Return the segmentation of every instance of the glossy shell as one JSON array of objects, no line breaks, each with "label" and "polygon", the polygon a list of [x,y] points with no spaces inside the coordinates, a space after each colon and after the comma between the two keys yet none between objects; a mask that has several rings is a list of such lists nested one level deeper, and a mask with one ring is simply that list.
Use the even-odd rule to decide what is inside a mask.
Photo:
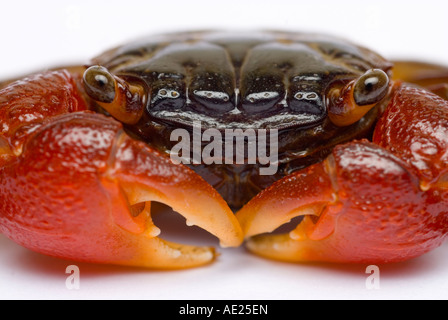
[{"label": "glossy shell", "polygon": [[144,117],[137,125],[126,129],[162,151],[170,150],[174,143],[170,139],[171,131],[181,126],[191,130],[194,121],[201,121],[203,129],[279,129],[279,172],[272,176],[259,176],[258,165],[194,165],[194,169],[219,191],[233,208],[239,208],[261,190],[288,174],[325,158],[335,145],[358,138],[369,137],[380,111],[376,107],[362,119],[353,125],[343,128],[332,125],[327,116],[328,91],[331,87],[345,84],[374,68],[390,72],[391,64],[376,53],[343,40],[321,35],[296,33],[272,32],[237,34],[221,32],[193,32],[158,36],[145,39],[114,49],[94,59],[91,63],[104,66],[115,75],[144,84],[148,92],[148,103]]}]

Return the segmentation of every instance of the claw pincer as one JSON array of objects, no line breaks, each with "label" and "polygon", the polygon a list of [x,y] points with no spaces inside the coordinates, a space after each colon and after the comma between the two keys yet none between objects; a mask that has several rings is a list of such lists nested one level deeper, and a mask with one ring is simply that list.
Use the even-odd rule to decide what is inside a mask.
[{"label": "claw pincer", "polygon": [[[190,169],[172,164],[169,158],[128,136],[120,123],[102,115],[82,110],[82,100],[75,89],[74,81],[67,72],[54,72],[27,79],[15,84],[0,92],[0,97],[3,128],[10,126],[3,134],[4,149],[0,171],[0,228],[1,232],[23,246],[44,254],[79,261],[128,265],[158,268],[185,268],[209,263],[216,258],[215,250],[210,247],[196,247],[171,243],[157,237],[160,231],[152,222],[150,212],[151,201],[162,202],[177,210],[189,220],[206,229],[219,238],[223,246],[236,246],[241,243],[242,235],[237,221],[225,202],[216,191]],[[18,116],[31,121],[12,121]],[[195,192],[189,194],[189,188],[194,188]],[[41,94],[48,100],[42,102]]]},{"label": "claw pincer", "polygon": [[[248,240],[248,249],[262,256],[285,261],[316,261],[374,263],[396,262],[417,257],[441,245],[448,235],[448,192],[446,183],[448,139],[448,102],[424,90],[402,86],[394,94],[375,131],[373,142],[357,141],[336,147],[326,160],[281,180],[249,202],[237,215]],[[305,216],[296,229],[287,234],[266,235],[300,214]]]}]

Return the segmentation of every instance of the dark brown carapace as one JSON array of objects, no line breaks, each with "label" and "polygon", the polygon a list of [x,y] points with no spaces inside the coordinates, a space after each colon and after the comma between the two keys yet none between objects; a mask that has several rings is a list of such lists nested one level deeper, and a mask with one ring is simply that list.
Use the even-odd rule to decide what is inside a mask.
[{"label": "dark brown carapace", "polygon": [[357,118],[342,126],[335,125],[328,114],[329,105],[337,105],[333,98],[343,87],[364,75],[369,70],[378,69],[388,73],[393,65],[374,52],[341,40],[328,37],[294,33],[272,32],[238,34],[200,32],[175,34],[136,43],[113,50],[93,60],[94,64],[107,68],[111,74],[144,88],[146,105],[143,113],[126,128],[147,143],[163,151],[170,150],[176,142],[170,141],[171,131],[181,127],[192,130],[194,121],[201,121],[203,130],[212,129],[279,129],[279,162],[277,174],[265,176],[259,174],[259,165],[198,164],[191,167],[220,193],[232,208],[239,209],[257,194],[277,180],[327,157],[335,145],[356,139],[370,137],[381,107],[381,102],[388,90],[383,88],[381,97],[374,91],[373,102],[379,106]]}]

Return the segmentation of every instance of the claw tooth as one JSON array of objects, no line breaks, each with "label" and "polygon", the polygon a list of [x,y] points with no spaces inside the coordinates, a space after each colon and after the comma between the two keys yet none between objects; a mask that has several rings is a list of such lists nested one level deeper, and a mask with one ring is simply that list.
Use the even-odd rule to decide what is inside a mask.
[{"label": "claw tooth", "polygon": [[189,220],[186,220],[186,225],[190,227],[192,227],[196,225],[196,224]]},{"label": "claw tooth", "polygon": [[150,238],[153,238],[159,236],[161,234],[161,230],[157,227],[155,225],[151,225],[149,226],[148,226],[145,232],[145,235]]},{"label": "claw tooth", "polygon": [[306,231],[312,228],[313,224],[312,220],[311,220],[310,216],[304,216],[304,218],[303,219],[295,229],[289,233],[289,237],[294,240],[299,241],[300,241],[308,239],[308,235],[307,235]]},{"label": "claw tooth", "polygon": [[302,247],[302,243],[294,240],[290,238],[289,234],[279,234],[277,235],[261,235],[250,238],[247,243],[247,247],[250,251],[259,255],[267,258],[290,262],[295,261],[302,261],[306,260],[306,247],[304,248]]},{"label": "claw tooth", "polygon": [[174,250],[172,253],[172,257],[175,258],[179,258],[182,254],[183,253],[179,250]]},{"label": "claw tooth", "polygon": [[289,233],[290,238],[297,241],[303,240],[305,238],[303,234],[299,232],[298,232],[295,230],[294,230]]},{"label": "claw tooth", "polygon": [[220,241],[219,244],[220,247],[224,249],[226,248],[233,247],[231,246],[226,244],[222,241]]},{"label": "claw tooth", "polygon": [[151,202],[146,202],[143,210],[140,214],[140,216],[144,217],[145,221],[145,228],[144,235],[149,238],[153,238],[158,236],[161,234],[161,230],[155,225],[152,219],[151,212]]}]

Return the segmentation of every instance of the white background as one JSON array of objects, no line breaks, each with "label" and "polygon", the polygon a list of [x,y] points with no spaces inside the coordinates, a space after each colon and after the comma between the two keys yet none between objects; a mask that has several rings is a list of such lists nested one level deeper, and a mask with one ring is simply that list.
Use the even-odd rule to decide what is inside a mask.
[{"label": "white background", "polygon": [[[110,0],[106,1],[59,1],[42,0],[38,1],[10,1],[3,3],[0,12],[1,47],[0,54],[0,80],[32,71],[63,64],[82,63],[105,49],[147,34],[192,29],[280,29],[323,32],[342,36],[374,49],[388,58],[410,58],[448,64],[448,2],[440,0],[377,0],[369,2],[341,0],[322,0],[300,1],[289,0],[155,1]],[[422,257],[405,263],[381,266],[381,286],[379,290],[367,290],[366,283],[365,265],[288,264],[268,261],[250,255],[241,248],[220,250],[222,254],[216,263],[210,266],[186,271],[168,272],[79,264],[81,272],[81,290],[68,290],[65,285],[66,277],[65,268],[72,263],[39,255],[22,248],[0,235],[0,298],[5,299],[109,299],[369,299],[448,299],[448,244]]]}]

